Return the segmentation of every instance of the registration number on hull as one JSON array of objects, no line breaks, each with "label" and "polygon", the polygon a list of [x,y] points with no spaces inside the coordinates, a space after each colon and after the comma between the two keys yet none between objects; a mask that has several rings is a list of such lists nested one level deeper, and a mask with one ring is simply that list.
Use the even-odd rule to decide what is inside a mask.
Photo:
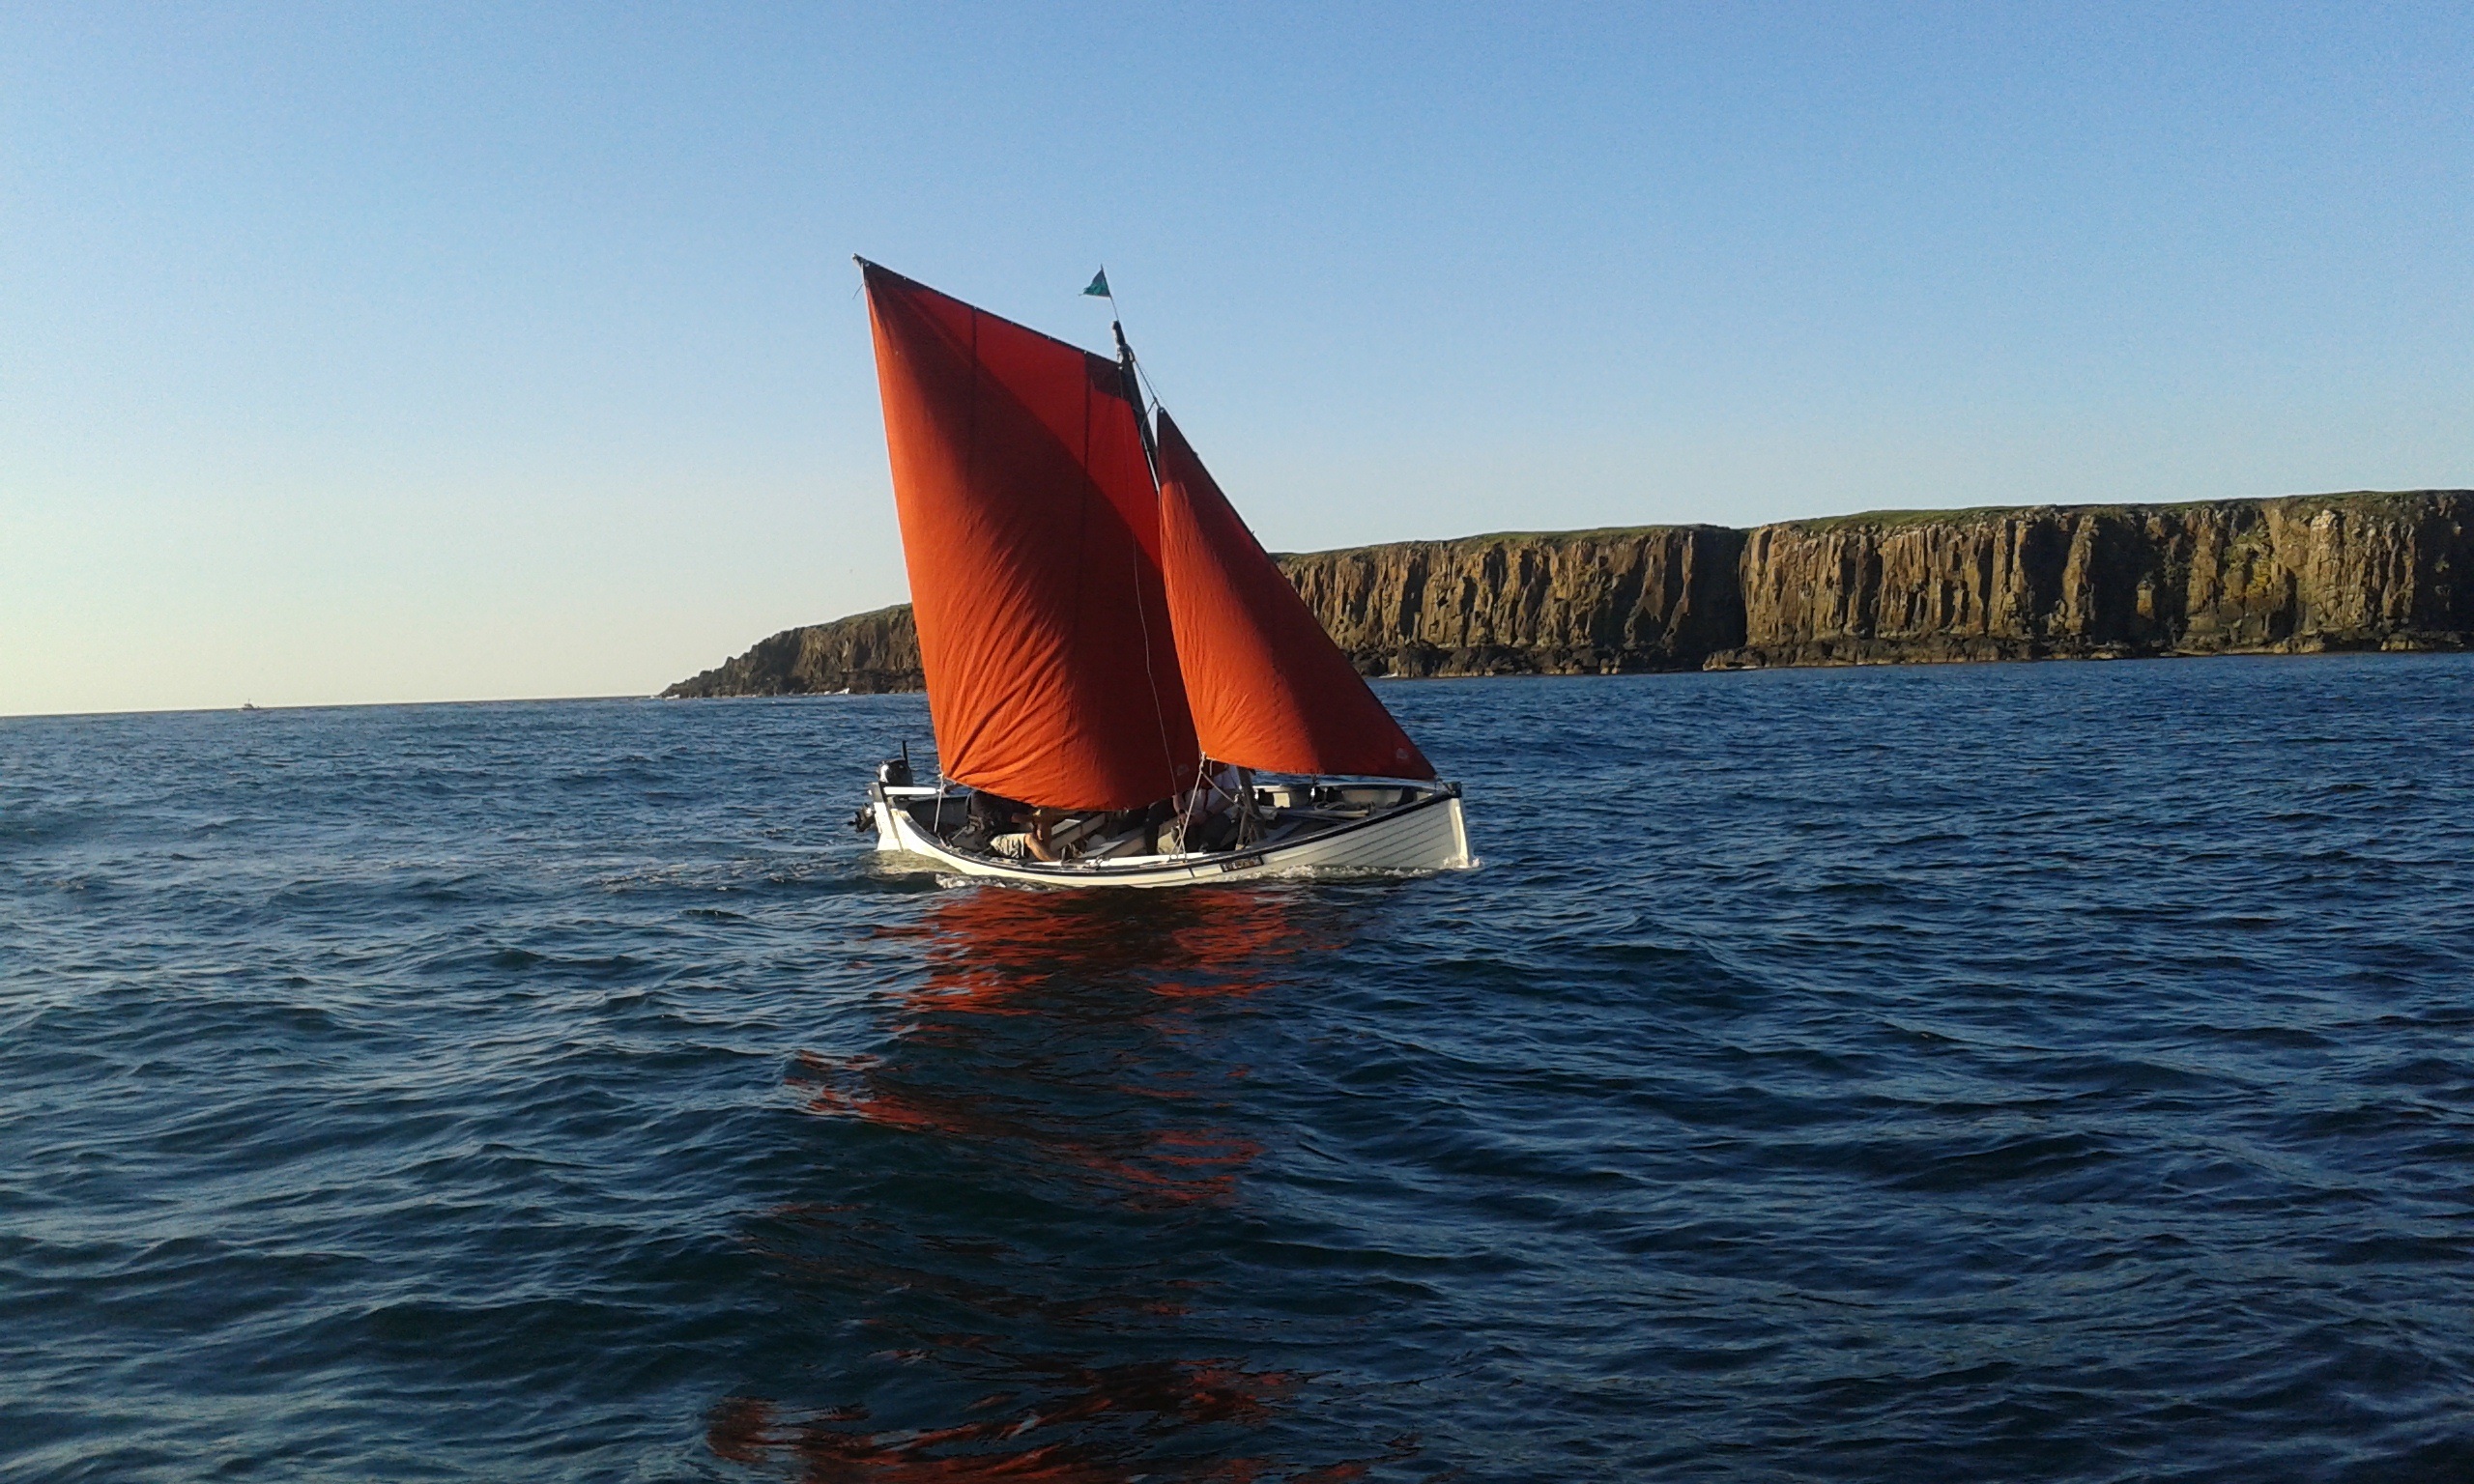
[{"label": "registration number on hull", "polygon": [[1217,869],[1223,873],[1261,866],[1265,858],[1259,854],[1233,858],[1220,863]]}]

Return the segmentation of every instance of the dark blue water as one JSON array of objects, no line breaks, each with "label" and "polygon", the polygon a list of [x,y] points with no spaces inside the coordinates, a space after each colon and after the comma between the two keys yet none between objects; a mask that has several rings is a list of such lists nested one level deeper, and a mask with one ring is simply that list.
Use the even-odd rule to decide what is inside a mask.
[{"label": "dark blue water", "polygon": [[0,1473],[11,1479],[382,1478],[962,1480],[1711,1479],[2464,1479],[2474,1456],[2474,661],[2370,657],[1442,683],[1385,690],[1433,757],[1467,783],[1480,871],[1429,878],[1089,896],[960,887],[879,873],[847,826],[868,760],[927,728],[917,698],[456,706],[0,722]]}]

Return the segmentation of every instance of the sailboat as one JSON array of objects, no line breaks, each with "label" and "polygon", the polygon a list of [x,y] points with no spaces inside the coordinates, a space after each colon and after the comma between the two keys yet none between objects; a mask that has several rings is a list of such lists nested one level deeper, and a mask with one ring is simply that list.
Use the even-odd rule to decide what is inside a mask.
[{"label": "sailboat", "polygon": [[895,496],[937,751],[939,778],[917,781],[906,754],[879,765],[861,816],[888,866],[1022,882],[1153,887],[1286,873],[1442,870],[1472,866],[1458,785],[1443,782],[1257,542],[1168,414],[1150,405],[1120,322],[1113,360],[1004,319],[862,259]]}]

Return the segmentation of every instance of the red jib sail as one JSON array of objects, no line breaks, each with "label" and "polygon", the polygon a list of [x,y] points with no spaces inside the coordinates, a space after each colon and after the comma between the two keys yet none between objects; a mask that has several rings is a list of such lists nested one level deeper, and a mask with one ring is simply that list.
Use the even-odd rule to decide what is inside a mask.
[{"label": "red jib sail", "polygon": [[864,267],[897,505],[940,762],[947,778],[1025,803],[1074,809],[1129,809],[1189,786],[1198,756],[1161,581],[1157,500],[1134,407],[1115,363],[980,310],[871,264]]},{"label": "red jib sail", "polygon": [[1161,491],[1161,553],[1179,663],[1201,750],[1214,759],[1269,772],[1432,779],[1435,771],[1366,685],[1241,520],[1166,414],[1158,417]]}]

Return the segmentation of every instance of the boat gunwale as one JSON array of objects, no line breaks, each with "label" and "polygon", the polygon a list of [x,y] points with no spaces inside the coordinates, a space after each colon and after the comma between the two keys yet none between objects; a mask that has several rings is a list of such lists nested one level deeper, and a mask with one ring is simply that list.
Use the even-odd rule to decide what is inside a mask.
[{"label": "boat gunwale", "polygon": [[[1048,862],[973,854],[955,850],[909,819],[909,831],[920,835],[933,849],[919,850],[903,843],[903,852],[985,870],[992,875],[1071,884],[1129,881],[1139,877],[1197,880],[1273,865],[1271,857],[1283,850],[1316,845],[1459,800],[1462,795],[1458,782],[1384,780],[1387,785],[1424,791],[1424,796],[1306,837],[1229,850],[1188,855],[1106,858],[1090,861]],[[894,800],[897,791],[914,799],[943,796],[948,790],[921,785],[896,786],[871,782],[872,802],[906,819],[909,812]]]}]

